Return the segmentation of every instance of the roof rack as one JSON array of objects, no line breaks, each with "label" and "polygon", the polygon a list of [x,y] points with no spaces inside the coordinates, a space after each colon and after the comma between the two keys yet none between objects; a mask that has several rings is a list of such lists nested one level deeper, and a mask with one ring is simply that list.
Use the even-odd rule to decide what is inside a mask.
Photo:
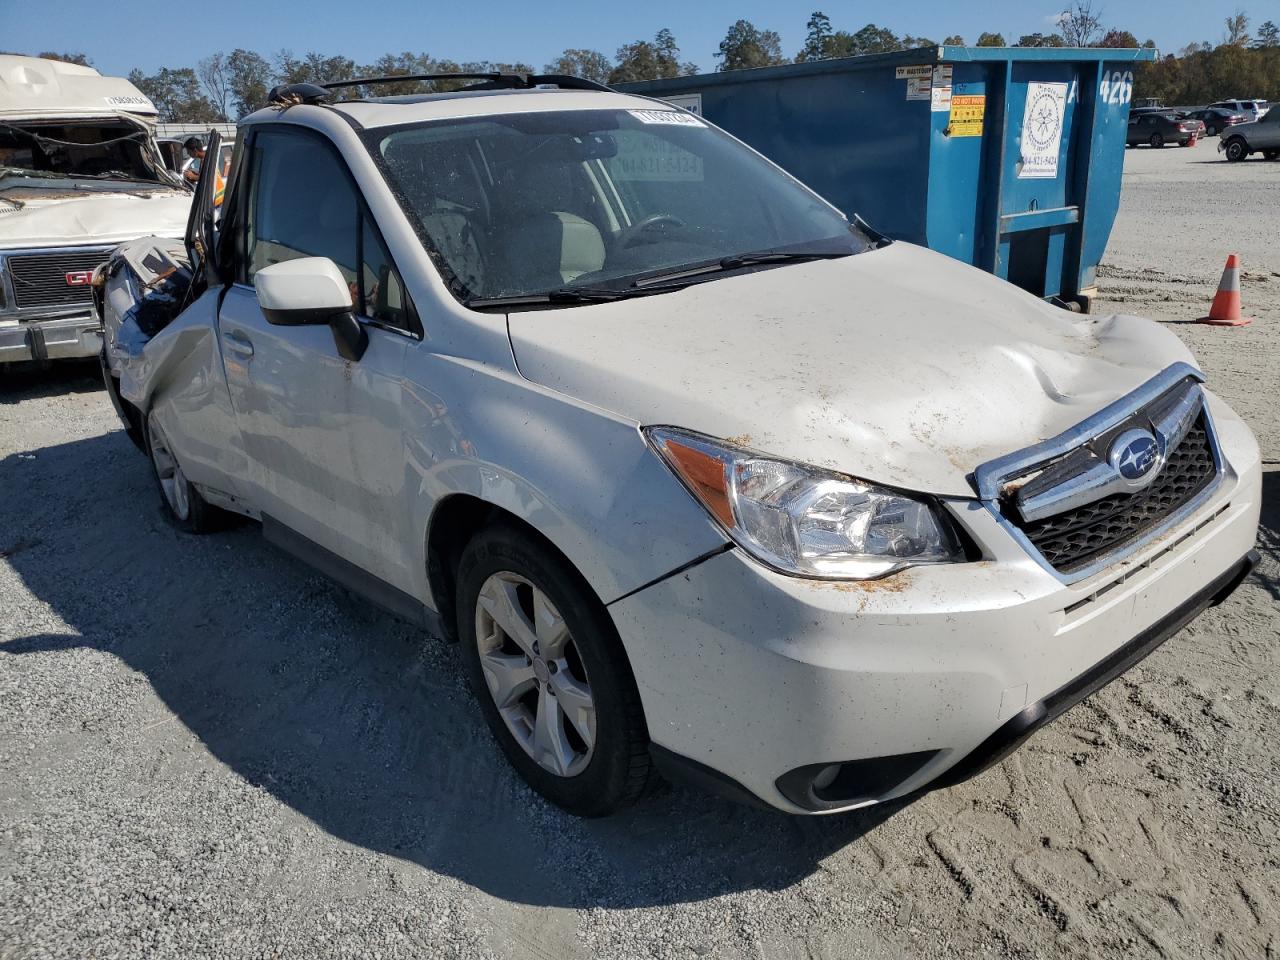
[{"label": "roof rack", "polygon": [[478,82],[463,90],[516,89],[530,89],[542,86],[555,86],[566,89],[612,92],[610,87],[595,81],[569,75],[508,73],[493,72],[489,73],[446,73],[395,75],[325,82],[317,85],[326,90],[392,83],[469,80]]}]

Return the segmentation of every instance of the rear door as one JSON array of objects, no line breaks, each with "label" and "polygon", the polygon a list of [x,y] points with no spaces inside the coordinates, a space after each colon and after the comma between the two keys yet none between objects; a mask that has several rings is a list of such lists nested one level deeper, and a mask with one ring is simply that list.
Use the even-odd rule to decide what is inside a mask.
[{"label": "rear door", "polygon": [[[313,132],[284,126],[256,128],[246,155],[248,181],[235,269],[237,280],[223,301],[219,321],[226,375],[262,513],[375,576],[405,589],[412,585],[407,569],[409,553],[404,533],[406,473],[401,428],[401,375],[407,347],[417,341],[416,322],[399,274],[340,154],[327,139]],[[348,279],[357,311],[370,336],[368,350],[359,361],[347,361],[338,354],[329,326],[273,326],[259,308],[253,285],[256,272],[269,264],[306,256],[328,256]]]}]

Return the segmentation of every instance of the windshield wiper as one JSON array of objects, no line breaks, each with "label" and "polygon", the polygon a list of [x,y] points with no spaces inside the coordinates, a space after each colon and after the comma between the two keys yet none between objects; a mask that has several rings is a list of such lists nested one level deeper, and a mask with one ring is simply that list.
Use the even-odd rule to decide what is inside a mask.
[{"label": "windshield wiper", "polygon": [[465,306],[475,310],[550,305],[577,305],[607,302],[664,292],[660,290],[616,289],[587,287],[577,288],[568,287],[542,293],[487,297],[474,297],[465,301]]},{"label": "windshield wiper", "polygon": [[647,276],[634,282],[634,288],[644,288],[657,284],[666,284],[688,278],[760,265],[842,258],[854,254],[851,250],[814,252],[810,251],[765,251],[727,256],[715,261],[688,267],[683,267]]}]

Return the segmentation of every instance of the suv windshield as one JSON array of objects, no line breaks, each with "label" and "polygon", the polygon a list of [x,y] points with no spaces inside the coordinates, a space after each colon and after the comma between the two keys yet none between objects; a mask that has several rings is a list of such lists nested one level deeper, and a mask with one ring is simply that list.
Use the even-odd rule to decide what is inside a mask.
[{"label": "suv windshield", "polygon": [[539,112],[426,122],[373,133],[370,146],[381,160],[393,190],[463,302],[533,299],[554,294],[557,303],[584,302],[632,290],[650,293],[734,269],[761,268],[797,260],[850,255],[868,249],[873,243],[832,207],[765,160],[686,111],[656,109]]},{"label": "suv windshield", "polygon": [[105,119],[98,120],[35,122],[0,122],[0,169],[14,175],[50,180],[79,178],[167,184],[148,153],[149,133],[135,123]]}]

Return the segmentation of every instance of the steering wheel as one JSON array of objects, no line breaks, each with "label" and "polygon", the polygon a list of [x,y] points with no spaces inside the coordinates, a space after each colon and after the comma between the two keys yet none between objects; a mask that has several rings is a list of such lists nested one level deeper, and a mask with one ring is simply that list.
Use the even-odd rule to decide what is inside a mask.
[{"label": "steering wheel", "polygon": [[670,227],[681,228],[687,226],[687,222],[673,215],[665,213],[657,213],[644,218],[621,231],[616,240],[617,244],[622,248],[626,249],[636,245],[647,231],[656,226],[665,224]]}]

